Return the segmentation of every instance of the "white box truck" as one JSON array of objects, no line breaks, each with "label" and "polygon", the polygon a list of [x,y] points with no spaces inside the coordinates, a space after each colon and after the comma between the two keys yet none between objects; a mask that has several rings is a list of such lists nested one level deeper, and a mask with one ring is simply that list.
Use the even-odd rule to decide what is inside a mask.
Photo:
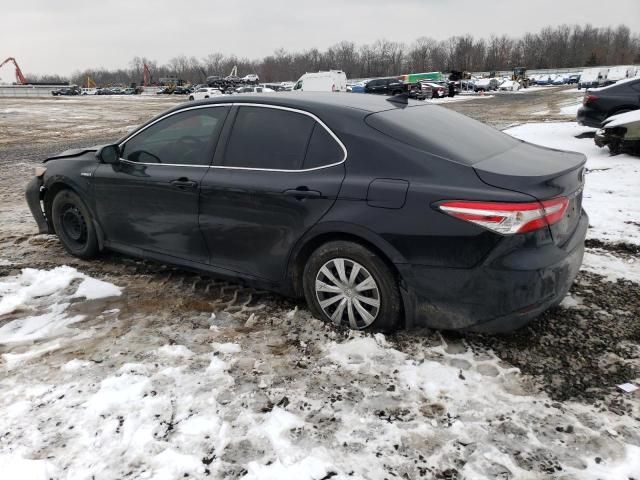
[{"label": "white box truck", "polygon": [[347,85],[347,78],[345,73],[340,70],[332,70],[328,71],[313,73],[305,73],[296,83],[293,89],[295,91],[330,92],[345,92]]}]

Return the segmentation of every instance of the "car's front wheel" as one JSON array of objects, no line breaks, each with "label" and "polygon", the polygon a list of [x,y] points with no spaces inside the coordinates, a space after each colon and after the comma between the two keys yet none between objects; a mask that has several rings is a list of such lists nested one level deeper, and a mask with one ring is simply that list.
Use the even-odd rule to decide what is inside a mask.
[{"label": "car's front wheel", "polygon": [[194,101],[194,97],[193,96],[189,96],[189,100],[192,101]]},{"label": "car's front wheel", "polygon": [[52,220],[54,228],[65,249],[71,254],[86,259],[94,257],[99,251],[97,236],[93,223],[91,214],[86,206],[79,196],[73,191],[65,189],[57,193],[54,198],[52,203],[51,210]]},{"label": "car's front wheel", "polygon": [[310,257],[303,271],[303,286],[306,299],[311,311],[316,317],[355,329],[369,329],[387,332],[395,330],[399,325],[402,308],[400,295],[395,275],[383,260],[370,250],[356,243],[344,241],[334,241],[322,245]]}]

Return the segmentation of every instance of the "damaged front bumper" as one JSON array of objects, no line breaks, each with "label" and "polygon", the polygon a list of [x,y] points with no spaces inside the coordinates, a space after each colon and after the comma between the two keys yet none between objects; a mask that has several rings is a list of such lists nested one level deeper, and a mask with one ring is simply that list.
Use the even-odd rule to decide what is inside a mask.
[{"label": "damaged front bumper", "polygon": [[27,203],[38,227],[39,234],[52,233],[49,224],[41,206],[43,181],[42,176],[34,176],[27,185],[25,195]]}]

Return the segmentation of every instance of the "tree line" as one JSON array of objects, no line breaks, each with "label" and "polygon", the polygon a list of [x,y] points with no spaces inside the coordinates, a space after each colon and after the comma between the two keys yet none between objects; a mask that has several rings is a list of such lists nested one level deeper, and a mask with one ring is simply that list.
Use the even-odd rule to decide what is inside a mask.
[{"label": "tree line", "polygon": [[296,80],[306,72],[334,69],[343,69],[349,79],[398,75],[403,73],[433,71],[491,71],[508,70],[521,66],[532,69],[581,67],[640,63],[640,36],[624,25],[613,27],[595,27],[589,24],[545,27],[537,33],[527,33],[518,38],[492,35],[488,38],[475,38],[471,35],[453,36],[442,41],[423,36],[410,44],[381,39],[369,44],[359,45],[350,41],[343,41],[322,51],[316,48],[300,52],[289,52],[281,48],[265,58],[253,60],[220,53],[212,53],[203,58],[180,55],[163,64],[149,58],[136,56],[130,62],[128,68],[114,69],[88,69],[76,72],[68,79],[56,75],[26,76],[31,81],[55,81],[66,80],[84,86],[88,76],[99,85],[142,83],[144,63],[149,66],[154,83],[160,78],[174,76],[191,83],[203,83],[208,75],[227,76],[236,65],[240,75],[257,72],[262,82]]}]

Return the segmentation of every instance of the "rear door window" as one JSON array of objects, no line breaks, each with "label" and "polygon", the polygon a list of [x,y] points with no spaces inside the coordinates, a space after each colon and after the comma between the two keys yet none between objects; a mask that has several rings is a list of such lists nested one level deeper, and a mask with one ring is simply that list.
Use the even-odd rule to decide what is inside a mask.
[{"label": "rear door window", "polygon": [[281,109],[265,107],[241,106],[238,110],[230,137],[227,144],[223,166],[285,170],[298,170],[302,168],[313,129],[316,122],[308,115]]}]

